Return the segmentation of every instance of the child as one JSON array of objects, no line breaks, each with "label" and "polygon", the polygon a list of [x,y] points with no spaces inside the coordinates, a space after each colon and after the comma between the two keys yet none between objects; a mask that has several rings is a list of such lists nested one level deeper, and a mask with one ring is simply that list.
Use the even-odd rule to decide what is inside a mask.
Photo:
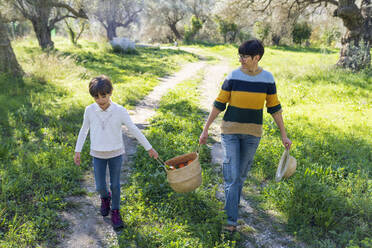
[{"label": "child", "polygon": [[[111,219],[114,229],[123,227],[123,222],[120,216],[119,210],[120,200],[120,175],[122,160],[122,155],[125,153],[122,135],[122,125],[124,124],[135,137],[143,147],[147,150],[150,157],[158,158],[158,154],[138,128],[133,123],[127,111],[124,107],[113,102],[110,99],[113,89],[112,84],[108,77],[102,75],[92,79],[89,85],[89,92],[96,102],[86,107],[85,111],[83,124],[80,130],[75,149],[74,161],[76,165],[80,165],[80,153],[89,130],[90,130],[90,154],[93,158],[94,173],[96,185],[96,189],[99,193],[101,198],[101,216],[108,216],[110,209],[110,201],[112,195],[112,204]],[[112,194],[107,190],[106,181],[106,168],[108,164],[110,175],[110,186]]]}]

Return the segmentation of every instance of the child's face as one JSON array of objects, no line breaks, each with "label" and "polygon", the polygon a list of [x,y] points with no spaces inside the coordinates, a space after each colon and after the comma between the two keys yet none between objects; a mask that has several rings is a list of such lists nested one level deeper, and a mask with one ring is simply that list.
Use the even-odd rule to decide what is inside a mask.
[{"label": "child's face", "polygon": [[98,94],[98,96],[96,97],[94,97],[95,102],[97,103],[102,110],[106,110],[110,105],[110,100],[111,94],[108,94],[104,95]]}]

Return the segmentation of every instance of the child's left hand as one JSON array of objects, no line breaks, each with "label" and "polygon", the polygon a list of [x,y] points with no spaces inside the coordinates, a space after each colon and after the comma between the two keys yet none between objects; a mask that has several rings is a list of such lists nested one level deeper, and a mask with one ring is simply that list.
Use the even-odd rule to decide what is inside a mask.
[{"label": "child's left hand", "polygon": [[158,158],[158,154],[152,147],[148,152],[149,156],[156,159]]}]

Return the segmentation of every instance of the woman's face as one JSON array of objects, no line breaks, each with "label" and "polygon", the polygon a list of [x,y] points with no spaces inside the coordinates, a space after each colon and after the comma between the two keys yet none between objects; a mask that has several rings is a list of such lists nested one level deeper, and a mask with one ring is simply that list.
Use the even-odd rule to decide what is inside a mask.
[{"label": "woman's face", "polygon": [[249,55],[247,55],[239,54],[239,60],[242,66],[244,67],[251,68],[257,66],[259,58],[259,55],[257,55],[253,57]]}]

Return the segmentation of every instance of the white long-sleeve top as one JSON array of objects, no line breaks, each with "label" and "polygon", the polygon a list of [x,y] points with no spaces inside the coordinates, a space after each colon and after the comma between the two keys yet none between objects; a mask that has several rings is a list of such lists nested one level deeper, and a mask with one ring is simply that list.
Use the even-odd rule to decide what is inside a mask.
[{"label": "white long-sleeve top", "polygon": [[110,105],[106,110],[102,110],[96,102],[86,107],[82,126],[79,133],[75,148],[75,152],[81,152],[88,133],[90,130],[90,138],[91,144],[90,146],[91,154],[112,152],[117,153],[117,151],[124,151],[124,145],[122,135],[122,125],[124,124],[140,143],[148,152],[152,147],[146,138],[142,133],[135,125],[132,121],[126,109],[122,106],[111,101]]}]

